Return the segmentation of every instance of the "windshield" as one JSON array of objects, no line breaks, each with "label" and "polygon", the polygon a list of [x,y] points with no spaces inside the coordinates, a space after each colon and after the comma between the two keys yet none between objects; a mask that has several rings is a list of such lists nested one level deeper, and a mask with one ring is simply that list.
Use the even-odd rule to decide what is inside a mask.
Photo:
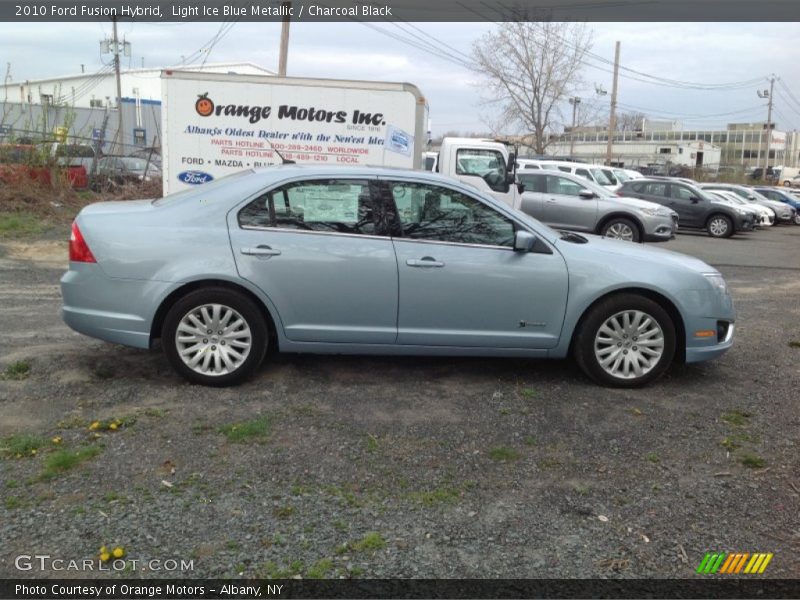
[{"label": "windshield", "polygon": [[589,169],[594,177],[596,182],[601,185],[614,185],[602,170],[598,168]]},{"label": "windshield", "polygon": [[191,187],[158,199],[153,201],[153,205],[159,206],[188,198],[204,195],[228,184],[234,183],[240,178],[251,175],[255,172],[251,169],[245,169],[209,182]]},{"label": "windshield", "polygon": [[620,183],[623,183],[630,180],[632,179],[626,174],[622,171],[616,169],[612,171]]},{"label": "windshield", "polygon": [[[131,157],[126,157],[121,159],[126,169],[133,171],[144,171],[147,165],[147,161],[143,159]],[[152,162],[149,166],[151,170],[153,167]]]}]

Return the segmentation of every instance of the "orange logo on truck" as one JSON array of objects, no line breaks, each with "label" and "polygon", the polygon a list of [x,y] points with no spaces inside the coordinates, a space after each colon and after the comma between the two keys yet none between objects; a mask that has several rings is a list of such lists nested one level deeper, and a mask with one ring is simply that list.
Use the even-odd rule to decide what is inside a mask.
[{"label": "orange logo on truck", "polygon": [[207,117],[213,114],[214,110],[214,102],[208,97],[208,93],[198,95],[198,100],[196,101],[195,108],[198,114],[202,116]]}]

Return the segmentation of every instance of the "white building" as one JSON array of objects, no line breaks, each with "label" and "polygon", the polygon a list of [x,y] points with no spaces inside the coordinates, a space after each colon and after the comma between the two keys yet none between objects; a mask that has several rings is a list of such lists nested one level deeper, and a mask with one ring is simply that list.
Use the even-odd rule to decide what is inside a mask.
[{"label": "white building", "polygon": [[[0,102],[49,105],[63,105],[82,108],[116,108],[117,103],[116,78],[112,67],[105,67],[94,74],[86,73],[39,80],[28,80],[0,85]],[[160,75],[162,68],[141,68],[121,71],[122,102],[151,103],[161,103],[161,88]],[[203,66],[186,66],[164,67],[178,70],[261,75],[275,75],[275,73],[249,62],[207,64]]]}]

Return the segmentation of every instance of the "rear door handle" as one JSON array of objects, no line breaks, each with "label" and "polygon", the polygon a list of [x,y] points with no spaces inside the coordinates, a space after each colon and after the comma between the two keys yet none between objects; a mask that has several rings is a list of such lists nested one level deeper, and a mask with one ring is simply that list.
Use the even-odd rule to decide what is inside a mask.
[{"label": "rear door handle", "polygon": [[256,247],[249,247],[241,248],[241,253],[245,255],[260,256],[267,257],[280,255],[281,251],[276,249],[272,249],[269,245],[260,245]]},{"label": "rear door handle", "polygon": [[440,268],[445,266],[445,263],[440,261],[435,260],[434,257],[426,256],[421,259],[408,259],[406,262],[407,265],[413,267],[418,267],[427,268],[438,267]]}]

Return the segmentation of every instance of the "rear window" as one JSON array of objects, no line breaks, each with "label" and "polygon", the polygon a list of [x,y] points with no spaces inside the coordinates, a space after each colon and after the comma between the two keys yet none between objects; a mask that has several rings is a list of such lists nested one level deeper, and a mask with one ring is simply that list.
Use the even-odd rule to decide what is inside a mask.
[{"label": "rear window", "polygon": [[151,204],[158,206],[178,201],[202,196],[236,182],[236,181],[254,173],[253,169],[245,169],[218,179],[183,190],[155,200]]}]

